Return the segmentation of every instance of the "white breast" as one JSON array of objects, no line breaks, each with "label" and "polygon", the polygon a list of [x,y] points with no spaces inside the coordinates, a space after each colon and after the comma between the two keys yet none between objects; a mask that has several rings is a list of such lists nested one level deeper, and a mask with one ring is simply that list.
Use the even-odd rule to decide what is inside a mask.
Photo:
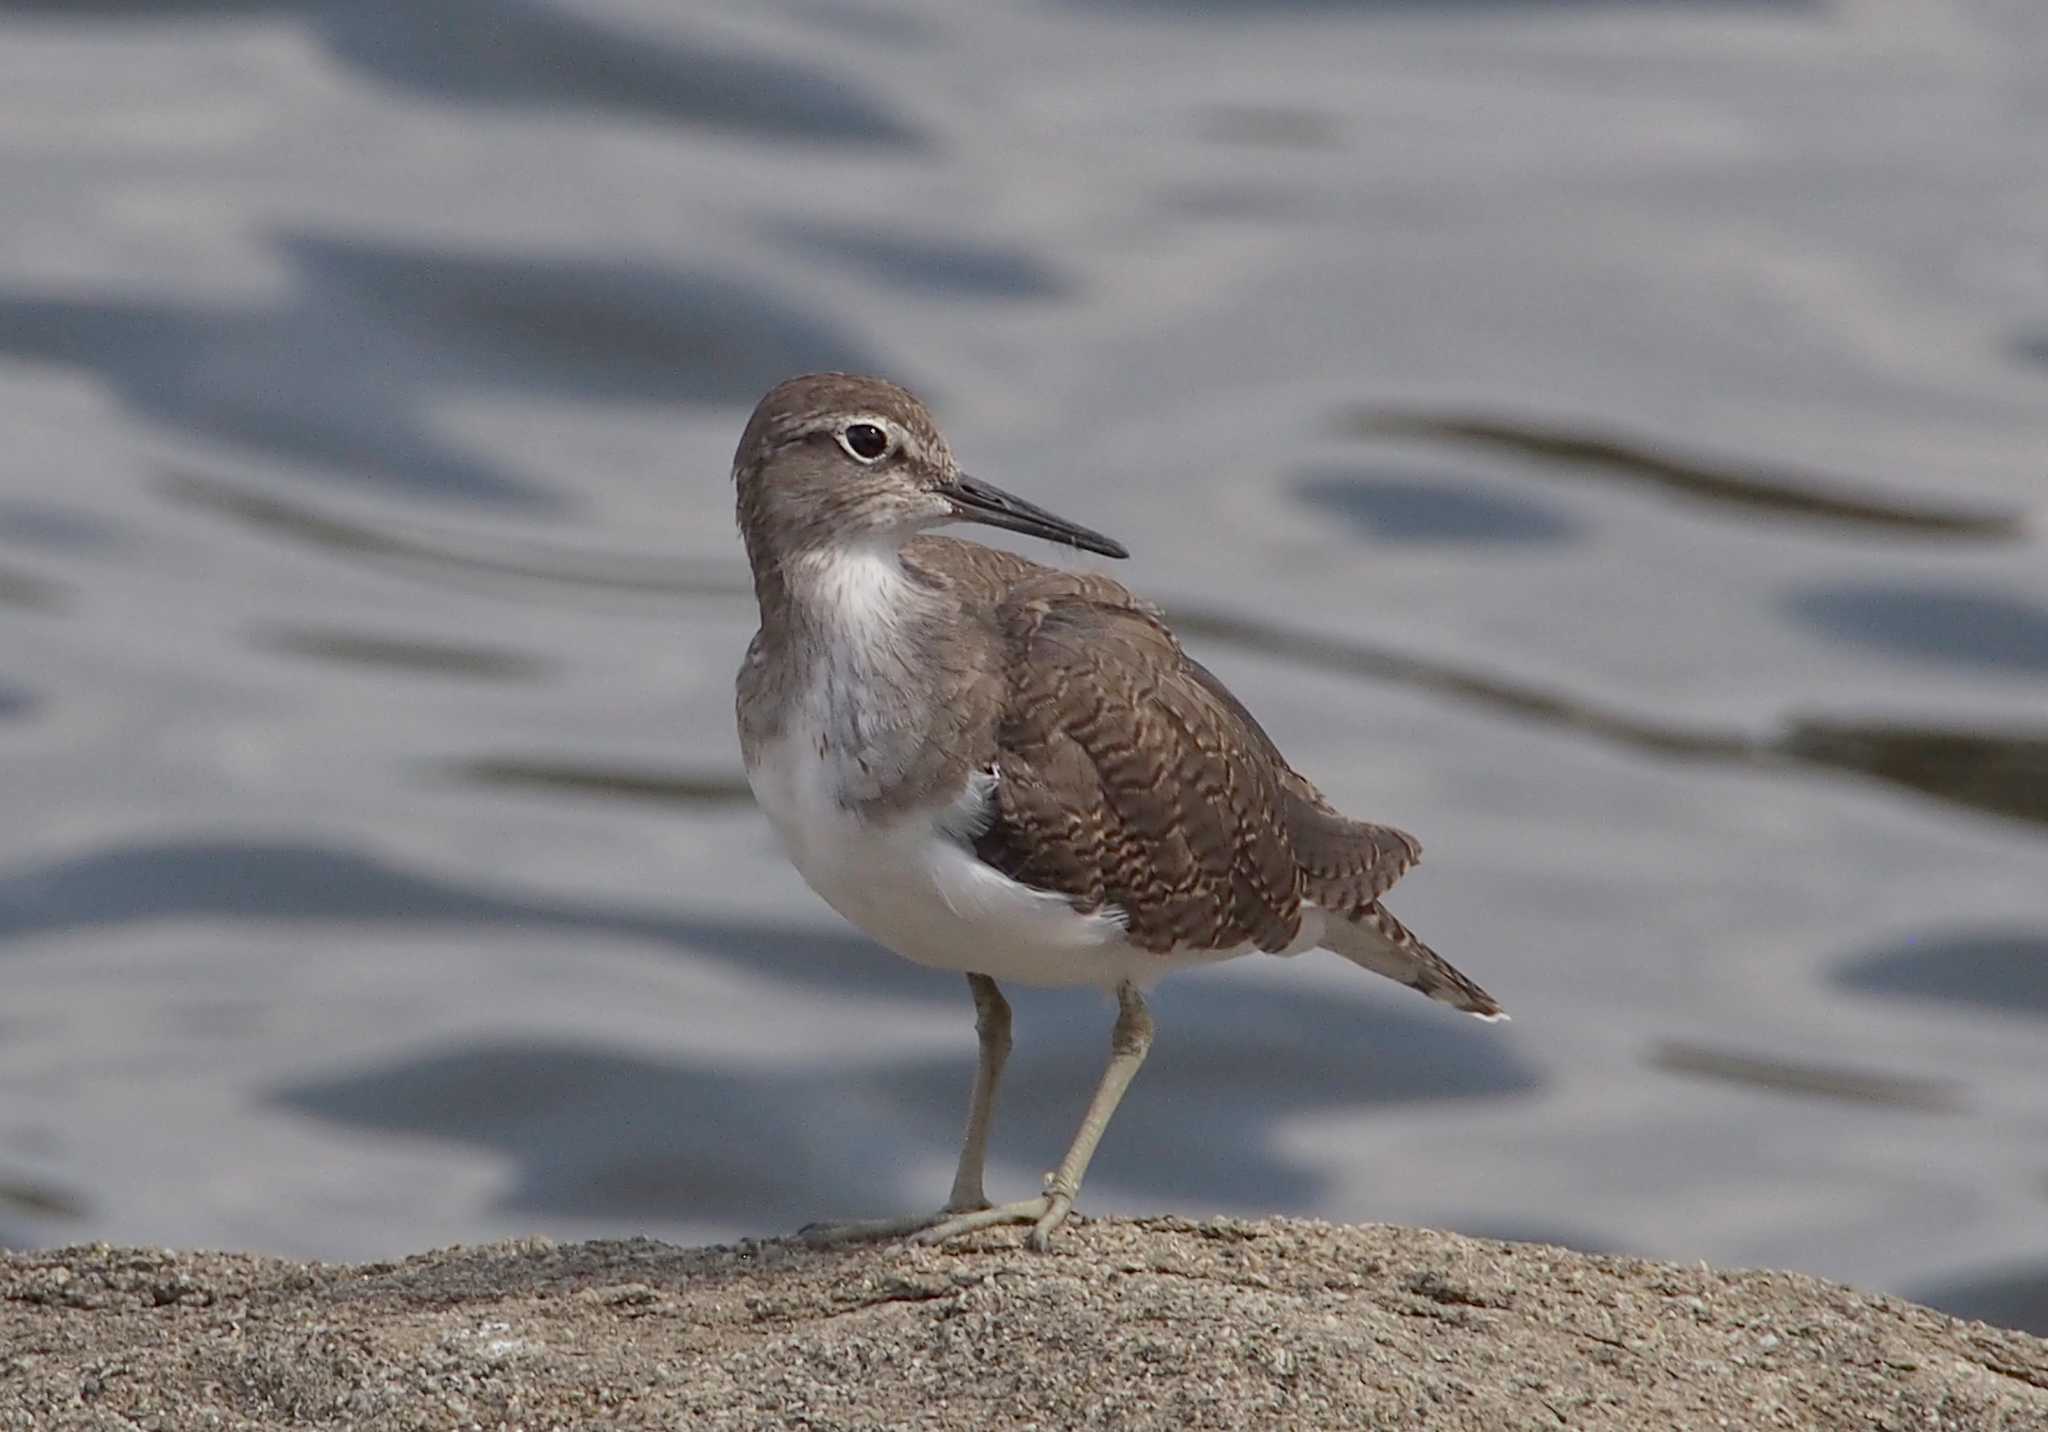
[{"label": "white breast", "polygon": [[903,957],[928,966],[985,973],[1000,979],[1043,984],[1113,984],[1124,975],[1113,967],[1127,962],[1105,958],[1113,950],[1137,954],[1123,939],[1120,918],[1077,914],[1063,897],[1029,889],[978,861],[956,833],[971,832],[985,816],[991,777],[973,779],[951,804],[869,822],[839,804],[831,759],[819,756],[815,737],[794,728],[762,750],[748,773],[757,801],[777,832],[792,863],[825,902],[868,935]]}]

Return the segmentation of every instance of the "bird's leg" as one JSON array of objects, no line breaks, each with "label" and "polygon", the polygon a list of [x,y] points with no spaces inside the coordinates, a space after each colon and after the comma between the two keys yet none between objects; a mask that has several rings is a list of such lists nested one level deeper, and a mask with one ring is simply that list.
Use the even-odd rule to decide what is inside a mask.
[{"label": "bird's leg", "polygon": [[1011,1046],[1011,1009],[993,978],[971,972],[966,976],[975,1002],[979,1050],[977,1067],[971,1090],[968,1117],[951,1193],[944,1207],[935,1214],[888,1219],[806,1225],[800,1235],[814,1244],[826,1245],[900,1237],[938,1225],[955,1215],[989,1208],[983,1189],[983,1172],[996,1092]]},{"label": "bird's leg", "polygon": [[1006,1223],[1031,1223],[1030,1246],[1042,1251],[1048,1247],[1052,1235],[1067,1219],[1093,1154],[1127,1088],[1143,1062],[1152,1041],[1153,1023],[1137,986],[1126,982],[1118,988],[1119,1014],[1113,1031],[1110,1058],[1081,1124],[1059,1168],[1047,1177],[1044,1192],[1037,1198],[960,1214],[915,1233],[915,1242],[934,1243],[977,1230]]},{"label": "bird's leg", "polygon": [[984,1165],[997,1088],[1011,1047],[1011,1009],[992,977],[971,972],[967,977],[976,1006],[979,1049],[977,1067],[971,1090],[969,1113],[952,1189],[944,1211],[954,1213],[986,1209],[989,1205],[983,1189]]}]

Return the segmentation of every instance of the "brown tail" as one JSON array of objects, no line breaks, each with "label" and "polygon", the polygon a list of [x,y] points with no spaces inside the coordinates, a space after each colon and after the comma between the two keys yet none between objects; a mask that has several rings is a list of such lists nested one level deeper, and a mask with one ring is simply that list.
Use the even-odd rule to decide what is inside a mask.
[{"label": "brown tail", "polygon": [[1329,911],[1324,938],[1327,947],[1362,967],[1385,976],[1448,1005],[1487,1020],[1504,1020],[1508,1017],[1497,1001],[1426,945],[1376,901],[1349,918]]}]

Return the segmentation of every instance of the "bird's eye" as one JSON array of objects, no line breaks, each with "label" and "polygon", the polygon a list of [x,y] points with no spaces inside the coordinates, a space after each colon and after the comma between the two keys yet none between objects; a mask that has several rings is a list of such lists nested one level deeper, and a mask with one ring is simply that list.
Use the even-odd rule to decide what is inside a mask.
[{"label": "bird's eye", "polygon": [[846,426],[841,435],[841,442],[853,456],[862,462],[873,462],[885,454],[889,446],[888,434],[877,424],[858,422]]}]

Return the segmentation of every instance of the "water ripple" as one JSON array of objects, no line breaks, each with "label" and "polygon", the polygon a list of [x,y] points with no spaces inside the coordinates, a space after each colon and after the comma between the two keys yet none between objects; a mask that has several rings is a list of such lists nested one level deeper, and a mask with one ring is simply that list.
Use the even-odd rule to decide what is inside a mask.
[{"label": "water ripple", "polygon": [[740,773],[692,773],[577,762],[540,757],[480,757],[435,768],[467,784],[691,806],[753,804],[752,788]]},{"label": "water ripple", "polygon": [[335,58],[381,85],[440,101],[499,107],[555,107],[607,112],[716,130],[757,140],[868,146],[905,152],[923,148],[923,137],[882,100],[846,79],[801,59],[624,30],[539,0],[154,0],[0,0],[0,12],[157,21],[168,15],[296,14],[304,17]]},{"label": "water ripple", "polygon": [[817,987],[858,990],[871,996],[950,1001],[957,997],[955,984],[895,958],[861,937],[792,923],[716,918],[540,897],[414,872],[356,850],[307,842],[238,841],[196,836],[188,840],[117,845],[64,861],[0,876],[0,947],[41,934],[194,916],[261,921],[345,921],[358,923],[485,926],[561,932],[569,938],[616,937],[666,946],[685,959],[708,959]]},{"label": "water ripple", "polygon": [[[604,399],[728,404],[743,409],[789,373],[827,369],[875,371],[880,360],[852,335],[814,312],[727,271],[694,272],[628,259],[567,254],[528,254],[443,248],[354,236],[289,232],[277,240],[306,283],[300,307],[312,314],[359,313],[396,337],[393,349],[415,355],[439,353],[459,363],[468,382],[481,378],[508,389]],[[305,325],[304,317],[285,320],[295,336]]]},{"label": "water ripple", "polygon": [[1321,671],[1413,687],[1507,719],[1571,730],[1647,756],[1765,766],[1789,763],[1858,774],[1987,813],[2048,826],[2048,726],[1999,729],[1810,717],[1792,717],[1774,733],[1757,735],[1734,728],[1680,724],[1627,713],[1559,689],[1533,686],[1395,649],[1309,632],[1231,613],[1176,606],[1170,617],[1182,635],[1223,641],[1265,656],[1297,661]]},{"label": "water ripple", "polygon": [[552,664],[537,655],[507,648],[376,635],[332,629],[271,626],[253,631],[250,639],[259,648],[329,664],[366,667],[426,675],[497,681],[531,681],[542,677]]},{"label": "water ripple", "polygon": [[770,224],[768,231],[801,252],[844,264],[876,282],[920,296],[1015,301],[1044,301],[1072,296],[1078,286],[1038,257],[1014,248],[807,219]]},{"label": "water ripple", "polygon": [[[1507,719],[1566,729],[1654,758],[1717,761],[1756,766],[1788,763],[1860,775],[1990,814],[2048,826],[2048,728],[1920,724],[1796,715],[1768,734],[1667,721],[1614,708],[1557,687],[1541,687],[1380,644],[1337,637],[1213,608],[1175,603],[1168,615],[1183,638],[1215,641],[1336,675],[1406,686]],[[536,550],[524,557],[472,552],[323,514],[313,508],[200,475],[172,474],[161,485],[166,495],[289,539],[339,553],[400,563],[424,576],[474,574],[674,596],[750,600],[752,586],[743,570],[721,562],[679,575],[667,560]]]},{"label": "water ripple", "polygon": [[67,588],[56,581],[37,574],[0,566],[0,605],[25,610],[47,612],[61,609],[66,603],[70,594]]},{"label": "water ripple", "polygon": [[1856,491],[1838,480],[1802,473],[1710,463],[1612,433],[1471,414],[1354,409],[1341,418],[1343,430],[1359,437],[1435,439],[1547,463],[1562,471],[1630,483],[1742,515],[1793,519],[1852,528],[1878,528],[1906,535],[2010,540],[2025,532],[2024,519],[2017,513],[1947,507]]},{"label": "water ripple", "polygon": [[126,405],[156,422],[413,495],[559,510],[567,499],[442,441],[425,415],[438,397],[483,387],[612,400],[745,404],[791,371],[875,366],[864,347],[821,319],[726,273],[691,273],[623,260],[475,252],[324,235],[291,234],[277,240],[297,274],[287,299],[275,307],[226,307],[108,295],[82,297],[0,289],[0,354],[94,372]]},{"label": "water ripple", "polygon": [[1949,1112],[1961,1107],[1960,1091],[1950,1082],[1745,1054],[1677,1041],[1666,1041],[1652,1048],[1647,1061],[1651,1067],[1670,1072],[1800,1096],[1926,1112]]},{"label": "water ripple", "polygon": [[689,597],[751,597],[752,585],[745,573],[724,562],[700,570],[673,559],[577,551],[531,546],[521,553],[465,550],[455,542],[392,530],[374,523],[338,516],[300,500],[200,473],[168,470],[155,485],[159,495],[179,505],[227,519],[268,537],[335,556],[400,567],[411,575],[434,579],[481,577],[508,579],[522,583]]}]

